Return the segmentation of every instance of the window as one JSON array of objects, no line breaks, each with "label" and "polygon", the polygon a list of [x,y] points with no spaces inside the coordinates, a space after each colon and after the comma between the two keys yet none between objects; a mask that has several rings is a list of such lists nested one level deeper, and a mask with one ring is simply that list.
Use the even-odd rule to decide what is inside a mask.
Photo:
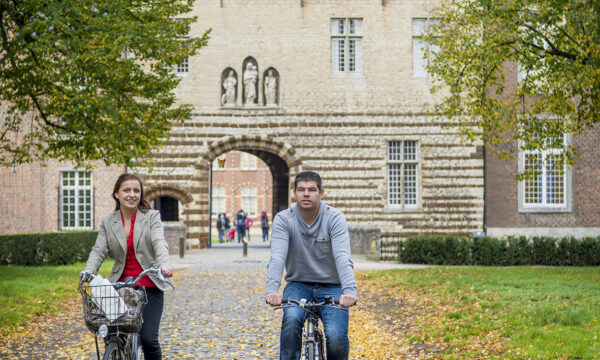
[{"label": "window", "polygon": [[253,155],[248,153],[242,153],[241,162],[242,171],[243,170],[255,170],[257,169],[257,165],[256,156]]},{"label": "window", "polygon": [[225,187],[221,186],[214,186],[212,189],[212,215],[217,215],[221,213],[226,213],[226,202]]},{"label": "window", "polygon": [[226,160],[226,154],[225,154],[218,156],[214,161],[213,159],[212,167],[213,171],[223,171],[225,170]]},{"label": "window", "polygon": [[568,210],[568,188],[570,172],[566,169],[566,165],[559,165],[562,156],[561,151],[566,144],[566,136],[563,135],[557,138],[550,139],[548,143],[553,144],[546,150],[528,150],[522,152],[520,168],[525,172],[533,172],[534,174],[531,178],[525,180],[520,183],[520,210],[524,211],[547,210]]},{"label": "window", "polygon": [[[175,67],[175,71],[177,75],[184,76],[188,74],[189,70],[189,57],[188,59],[187,57],[182,59],[179,63],[177,63]],[[190,37],[186,35],[179,40],[186,40]],[[175,19],[178,21],[183,21],[184,19],[179,18],[181,19]]]},{"label": "window", "polygon": [[331,51],[332,57],[332,69],[333,73],[362,73],[362,19],[331,19],[331,37],[332,47]]},{"label": "window", "polygon": [[184,75],[188,73],[189,71],[189,60],[188,58],[184,58],[181,62],[176,65],[176,73],[182,75]]},{"label": "window", "polygon": [[247,213],[249,217],[256,217],[257,199],[257,187],[253,186],[242,187],[242,209]]},{"label": "window", "polygon": [[87,171],[81,171],[69,170],[61,172],[61,187],[60,191],[61,197],[61,220],[62,230],[80,230],[93,228],[92,219],[92,184],[91,173]]},{"label": "window", "polygon": [[[427,62],[425,55],[425,51],[429,46],[422,37],[431,25],[432,25],[439,21],[438,19],[416,18],[412,19],[413,35],[413,40],[412,45],[413,49],[413,77],[427,77],[428,75],[426,68]],[[439,49],[437,46],[431,46],[429,50],[436,53]]]},{"label": "window", "polygon": [[417,191],[418,177],[418,142],[414,140],[407,140],[405,141],[388,141],[388,148],[387,166],[388,170],[388,205],[393,207],[408,208],[416,208],[418,204],[418,195]]}]

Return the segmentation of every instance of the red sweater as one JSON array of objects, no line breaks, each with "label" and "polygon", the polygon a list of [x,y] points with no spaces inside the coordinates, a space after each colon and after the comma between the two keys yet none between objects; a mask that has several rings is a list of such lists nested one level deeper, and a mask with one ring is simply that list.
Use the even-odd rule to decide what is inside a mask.
[{"label": "red sweater", "polygon": [[[135,252],[133,240],[135,222],[137,211],[131,216],[131,225],[129,234],[127,238],[127,252],[125,266],[124,270],[121,277],[120,281],[124,281],[126,277],[137,277],[143,270],[142,266],[141,266],[136,257]],[[146,276],[145,276],[140,279],[138,285],[148,287],[156,287],[156,284]],[[121,217],[124,226],[124,218],[121,212]]]}]

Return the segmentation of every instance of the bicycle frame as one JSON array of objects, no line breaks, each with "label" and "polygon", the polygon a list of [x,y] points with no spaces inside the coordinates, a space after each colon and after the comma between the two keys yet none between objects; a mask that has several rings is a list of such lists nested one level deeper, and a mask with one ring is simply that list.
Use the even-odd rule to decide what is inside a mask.
[{"label": "bicycle frame", "polygon": [[324,347],[323,341],[324,337],[320,326],[319,325],[319,318],[310,311],[303,330],[303,340],[301,358],[303,360],[321,360],[325,358]]},{"label": "bicycle frame", "polygon": [[307,314],[303,331],[303,336],[301,348],[301,360],[323,360],[327,358],[324,349],[324,336],[320,326],[319,325],[319,316],[317,315],[320,308],[327,306],[332,307],[339,302],[330,297],[326,297],[324,302],[319,303],[307,302],[306,299],[297,300],[285,298],[282,301],[283,305],[275,308],[277,309],[292,306],[298,307],[304,310]]}]

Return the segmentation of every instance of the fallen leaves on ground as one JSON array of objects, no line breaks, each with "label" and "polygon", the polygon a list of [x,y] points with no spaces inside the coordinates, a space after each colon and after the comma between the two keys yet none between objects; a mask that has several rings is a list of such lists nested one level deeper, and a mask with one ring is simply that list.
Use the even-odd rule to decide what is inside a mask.
[{"label": "fallen leaves on ground", "polygon": [[[230,359],[242,360],[278,358],[281,311],[275,311],[264,303],[263,297],[266,272],[263,264],[250,262],[218,266],[208,265],[175,272],[177,289],[165,295],[165,309],[161,324],[160,339],[165,359]],[[492,332],[483,337],[471,337],[467,347],[443,338],[446,325],[446,315],[460,307],[459,303],[442,305],[434,298],[396,286],[383,288],[374,281],[357,274],[359,289],[359,304],[351,309],[349,334],[351,347],[351,359],[391,359],[435,359],[441,357],[442,351],[464,358],[461,354],[469,353],[471,359],[486,359],[501,352],[503,338]],[[96,354],[93,336],[85,327],[81,313],[80,297],[75,297],[64,303],[64,312],[52,317],[40,316],[16,335],[0,337],[0,358],[13,359],[89,359]]]}]

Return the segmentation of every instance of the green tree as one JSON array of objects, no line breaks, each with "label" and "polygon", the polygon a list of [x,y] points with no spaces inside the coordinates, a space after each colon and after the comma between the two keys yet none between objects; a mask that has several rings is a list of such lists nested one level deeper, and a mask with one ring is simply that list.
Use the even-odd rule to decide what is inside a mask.
[{"label": "green tree", "polygon": [[177,103],[173,91],[181,79],[172,71],[177,64],[193,55],[207,43],[209,30],[200,38],[187,36],[196,18],[185,16],[192,8],[193,0],[0,0],[0,165],[50,159],[72,160],[82,164],[101,159],[107,164],[131,164],[146,159],[168,136],[171,122],[190,118],[190,106]]},{"label": "green tree", "polygon": [[[503,150],[495,154],[502,158],[513,158],[516,146],[502,146],[508,142],[518,142],[518,150],[546,150],[557,147],[556,139],[562,139],[562,134],[580,134],[600,120],[600,2],[589,0],[501,0],[450,0],[443,3],[434,16],[437,21],[432,21],[424,38],[431,46],[425,51],[428,62],[427,68],[433,80],[432,92],[441,94],[443,99],[432,107],[432,113],[456,120],[461,135],[470,140],[481,139],[494,148]],[[571,164],[577,153],[574,147],[566,145],[554,160]],[[519,79],[506,77],[510,67],[519,69]]]}]

